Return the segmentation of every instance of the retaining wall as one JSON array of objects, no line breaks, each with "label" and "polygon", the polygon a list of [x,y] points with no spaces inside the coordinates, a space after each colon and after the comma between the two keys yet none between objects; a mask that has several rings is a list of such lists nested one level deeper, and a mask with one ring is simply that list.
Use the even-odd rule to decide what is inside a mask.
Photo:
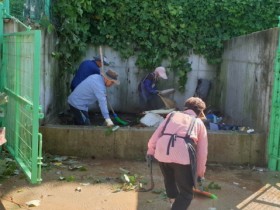
[{"label": "retaining wall", "polygon": [[[103,127],[77,126],[53,125],[49,125],[40,127],[40,131],[43,136],[43,151],[51,154],[84,157],[88,157],[104,159],[115,159],[138,160],[144,159],[147,148],[147,143],[155,128],[126,128],[122,127],[115,132],[109,134],[108,129]],[[235,131],[216,131],[218,132],[208,131],[209,149],[208,162],[234,164],[248,164],[258,166],[262,166],[266,165],[265,156],[265,143],[266,145],[265,135],[260,133],[248,134]]]}]

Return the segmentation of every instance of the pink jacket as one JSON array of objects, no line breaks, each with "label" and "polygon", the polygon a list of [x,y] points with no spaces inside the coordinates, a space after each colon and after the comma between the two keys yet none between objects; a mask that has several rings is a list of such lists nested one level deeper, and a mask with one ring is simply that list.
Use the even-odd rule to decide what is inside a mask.
[{"label": "pink jacket", "polygon": [[[147,155],[153,155],[160,162],[172,163],[176,163],[184,165],[190,164],[189,154],[184,139],[177,137],[175,142],[174,147],[170,147],[169,155],[167,155],[167,150],[170,137],[169,135],[162,135],[162,131],[170,114],[166,118],[159,126],[155,131],[149,140],[148,144],[148,148]],[[197,158],[197,176],[203,177],[206,170],[206,165],[208,150],[208,145],[207,130],[204,124],[201,119],[197,118],[193,128],[190,136],[196,144]],[[192,118],[191,116],[196,117],[195,111],[191,110],[187,110],[183,112],[175,112],[167,125],[165,129],[165,133],[173,134],[184,137],[189,128]]]}]

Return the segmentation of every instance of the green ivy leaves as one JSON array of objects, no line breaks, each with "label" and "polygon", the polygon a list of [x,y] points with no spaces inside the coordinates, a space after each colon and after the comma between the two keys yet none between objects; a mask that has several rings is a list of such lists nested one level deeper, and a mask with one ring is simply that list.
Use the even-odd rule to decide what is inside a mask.
[{"label": "green ivy leaves", "polygon": [[170,64],[169,69],[175,71],[178,76],[179,89],[183,91],[187,78],[187,72],[191,70],[190,66],[187,59],[190,51],[207,58],[209,63],[219,63],[221,60],[221,53],[223,49],[223,42],[233,37],[277,26],[277,19],[279,4],[276,0],[223,0],[219,1],[207,0],[194,0],[190,1],[180,0],[148,1],[150,0],[112,0],[108,1],[104,0],[81,0],[77,1],[71,0],[53,0],[54,16],[55,24],[60,40],[58,44],[58,53],[62,69],[72,72],[74,71],[79,60],[84,53],[88,44],[101,45],[107,45],[118,51],[123,58],[127,58],[131,56],[137,56],[136,66],[144,71],[152,71],[156,66],[161,65],[163,60],[169,60]]}]

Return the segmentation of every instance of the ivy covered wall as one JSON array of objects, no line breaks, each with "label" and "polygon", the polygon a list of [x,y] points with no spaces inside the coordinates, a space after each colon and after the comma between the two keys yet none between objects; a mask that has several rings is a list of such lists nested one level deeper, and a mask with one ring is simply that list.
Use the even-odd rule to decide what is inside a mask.
[{"label": "ivy covered wall", "polygon": [[223,49],[223,42],[233,37],[243,35],[277,26],[277,17],[279,14],[279,1],[273,0],[225,0],[221,1],[205,0],[194,0],[190,1],[180,0],[148,1],[150,0],[80,0],[52,0],[52,22],[55,26],[59,39],[56,50],[52,55],[59,60],[61,71],[74,72],[77,66],[77,63],[84,54],[89,44],[108,46],[119,52],[123,59],[132,56],[137,56],[136,64],[138,68],[144,71],[159,65],[166,59],[170,60],[170,67],[178,76],[178,89],[183,91],[187,78],[187,73],[191,68],[187,60],[190,53],[194,53],[198,55],[202,55],[211,63],[219,64],[221,60],[221,53]]}]

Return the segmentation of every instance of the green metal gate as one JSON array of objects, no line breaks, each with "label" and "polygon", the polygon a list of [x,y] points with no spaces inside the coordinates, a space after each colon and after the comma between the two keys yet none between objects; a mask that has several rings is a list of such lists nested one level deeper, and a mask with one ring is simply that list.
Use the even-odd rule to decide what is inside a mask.
[{"label": "green metal gate", "polygon": [[[1,117],[2,126],[6,127],[6,137],[7,141],[6,146],[8,150],[14,157],[17,162],[21,167],[32,184],[41,183],[42,146],[42,137],[39,132],[39,119],[43,117],[39,103],[40,85],[41,34],[41,30],[30,30],[27,26],[27,31],[7,34],[3,34],[3,28],[2,26],[1,46],[2,44],[1,73],[1,92],[4,92],[8,97],[8,103],[1,107],[4,116]],[[3,15],[7,15],[3,9],[3,6],[0,2],[1,12],[1,19],[3,22]]]},{"label": "green metal gate", "polygon": [[269,142],[268,148],[269,160],[268,165],[269,169],[274,170],[280,171],[280,118],[280,15],[279,17],[278,32],[279,36],[278,41],[278,48],[276,54],[275,67],[274,72],[274,76],[272,98],[272,102],[270,118]]}]

